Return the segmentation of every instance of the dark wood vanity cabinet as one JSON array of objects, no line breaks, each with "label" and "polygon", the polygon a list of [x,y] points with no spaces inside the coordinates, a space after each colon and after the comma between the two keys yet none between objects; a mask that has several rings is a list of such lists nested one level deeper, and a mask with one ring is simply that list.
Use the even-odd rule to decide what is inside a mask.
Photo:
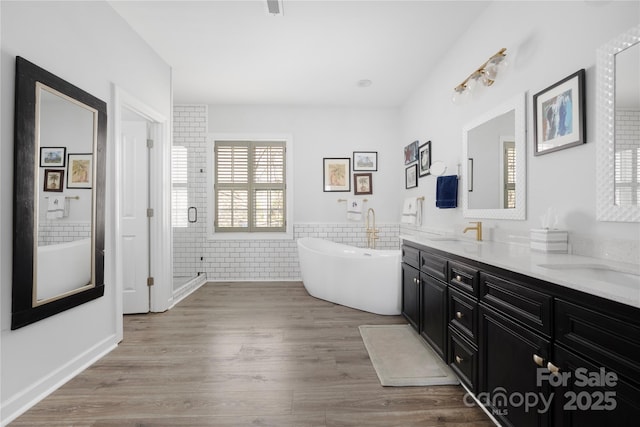
[{"label": "dark wood vanity cabinet", "polygon": [[403,262],[402,269],[402,314],[417,332],[419,330],[420,322],[420,291],[420,275],[419,270]]},{"label": "dark wood vanity cabinet", "polygon": [[421,336],[428,342],[442,359],[446,359],[447,327],[447,284],[430,276],[423,273],[421,276],[421,291],[420,300],[421,312],[420,317],[421,321],[420,332]]},{"label": "dark wood vanity cabinet", "polygon": [[[536,405],[529,407],[520,400],[520,395],[524,398],[536,396],[549,396],[549,384],[538,382],[538,368],[542,368],[551,355],[551,345],[550,340],[526,328],[488,306],[480,304],[479,310],[480,314],[479,351],[480,390],[486,393],[488,398],[485,405],[494,416],[505,426],[523,427],[530,426],[549,426],[550,410],[544,410],[543,402],[538,401]],[[501,394],[506,399],[500,399]]]},{"label": "dark wood vanity cabinet", "polygon": [[447,331],[447,270],[447,259],[436,254],[426,251],[420,251],[421,286],[420,303],[421,308],[420,317],[420,334],[431,345],[441,358],[446,359]]},{"label": "dark wood vanity cabinet", "polygon": [[438,355],[445,360],[447,337],[446,327],[447,307],[446,258],[405,245],[402,250],[403,256],[403,279],[402,314],[423,338],[430,343]]},{"label": "dark wood vanity cabinet", "polygon": [[469,390],[477,392],[478,374],[477,310],[478,304],[478,271],[475,267],[467,265],[458,261],[449,261],[448,265],[449,289],[448,302],[449,312],[448,316],[449,344],[449,354],[447,360],[451,368],[459,377]]},{"label": "dark wood vanity cabinet", "polygon": [[[479,283],[480,298],[479,309],[480,316],[479,337],[480,389],[493,397],[486,405],[494,416],[505,426],[548,426],[550,422],[551,409],[547,399],[551,395],[549,382],[540,380],[539,369],[547,371],[546,365],[550,359],[552,353],[551,338],[551,321],[552,297],[545,293],[534,290],[524,282],[516,281],[481,271]],[[496,398],[502,392],[509,398],[505,401]],[[519,400],[520,396],[525,399],[524,403]]]},{"label": "dark wood vanity cabinet", "polygon": [[554,307],[555,320],[554,324],[555,340],[552,362],[552,366],[567,377],[554,390],[556,394],[554,417],[555,425],[570,426],[612,426],[637,425],[640,412],[640,318],[637,311],[630,307],[604,300],[586,301],[584,305],[557,298]]},{"label": "dark wood vanity cabinet", "polygon": [[428,247],[405,245],[403,249],[403,301],[410,309],[403,308],[403,314],[449,365],[463,383],[483,404],[501,425],[519,427],[537,426],[612,426],[635,425],[640,414],[640,309]]}]

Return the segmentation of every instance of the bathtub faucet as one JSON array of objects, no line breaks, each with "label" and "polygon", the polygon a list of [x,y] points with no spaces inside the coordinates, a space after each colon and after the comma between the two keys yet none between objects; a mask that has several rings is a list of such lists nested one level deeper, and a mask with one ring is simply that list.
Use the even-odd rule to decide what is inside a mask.
[{"label": "bathtub faucet", "polygon": [[[378,240],[378,230],[376,229],[375,218],[375,212],[373,208],[369,208],[367,212],[366,223],[367,245],[368,248],[375,249],[376,243],[377,238]],[[370,221],[370,217],[372,217],[372,221]]]}]

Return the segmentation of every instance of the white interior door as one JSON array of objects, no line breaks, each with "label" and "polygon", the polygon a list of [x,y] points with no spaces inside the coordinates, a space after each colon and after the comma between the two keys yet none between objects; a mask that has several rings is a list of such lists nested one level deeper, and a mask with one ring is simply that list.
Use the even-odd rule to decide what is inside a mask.
[{"label": "white interior door", "polygon": [[123,288],[123,310],[124,314],[141,313],[146,313],[150,311],[150,293],[147,280],[150,276],[150,245],[149,218],[146,211],[149,206],[149,155],[147,145],[147,121],[123,121],[121,128],[122,147],[121,156],[121,191],[120,246],[122,254]]}]

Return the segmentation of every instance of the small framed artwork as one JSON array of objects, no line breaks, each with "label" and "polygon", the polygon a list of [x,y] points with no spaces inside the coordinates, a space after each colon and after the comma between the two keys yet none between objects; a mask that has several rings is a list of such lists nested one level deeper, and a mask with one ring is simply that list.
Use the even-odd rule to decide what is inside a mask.
[{"label": "small framed artwork", "polygon": [[63,192],[63,186],[64,170],[50,169],[44,169],[44,186],[43,191],[50,192]]},{"label": "small framed artwork", "polygon": [[40,147],[40,167],[65,167],[66,147]]},{"label": "small framed artwork", "polygon": [[323,191],[328,192],[347,192],[351,191],[350,170],[350,158],[323,158]]},{"label": "small framed artwork", "polygon": [[404,153],[405,165],[412,163],[418,160],[418,147],[419,141],[415,141],[408,145],[404,148]]},{"label": "small framed artwork", "polygon": [[93,155],[90,153],[86,154],[68,154],[67,177],[67,188],[89,189],[92,188],[93,164]]},{"label": "small framed artwork", "polygon": [[378,152],[373,152],[353,151],[353,171],[377,171],[377,160]]},{"label": "small framed artwork", "polygon": [[427,142],[419,147],[419,177],[425,176],[430,174],[431,160],[431,141],[427,141]]},{"label": "small framed artwork", "polygon": [[353,178],[354,176],[354,195],[363,195],[372,194],[372,173],[354,173]]},{"label": "small framed artwork", "polygon": [[534,95],[533,99],[535,155],[540,155],[586,143],[585,84],[585,70],[582,69]]},{"label": "small framed artwork", "polygon": [[408,189],[413,188],[418,186],[418,182],[417,163],[406,168],[405,173],[405,188]]}]

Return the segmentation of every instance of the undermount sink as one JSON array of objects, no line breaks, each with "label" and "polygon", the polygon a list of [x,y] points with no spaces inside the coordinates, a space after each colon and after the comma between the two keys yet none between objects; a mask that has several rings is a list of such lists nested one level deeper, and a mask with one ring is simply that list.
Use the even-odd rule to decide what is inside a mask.
[{"label": "undermount sink", "polygon": [[624,284],[631,284],[636,283],[640,284],[640,272],[635,272],[619,270],[605,265],[591,264],[579,264],[559,263],[557,264],[540,264],[537,266],[544,268],[555,270],[571,271],[584,273],[595,279],[610,282]]}]

